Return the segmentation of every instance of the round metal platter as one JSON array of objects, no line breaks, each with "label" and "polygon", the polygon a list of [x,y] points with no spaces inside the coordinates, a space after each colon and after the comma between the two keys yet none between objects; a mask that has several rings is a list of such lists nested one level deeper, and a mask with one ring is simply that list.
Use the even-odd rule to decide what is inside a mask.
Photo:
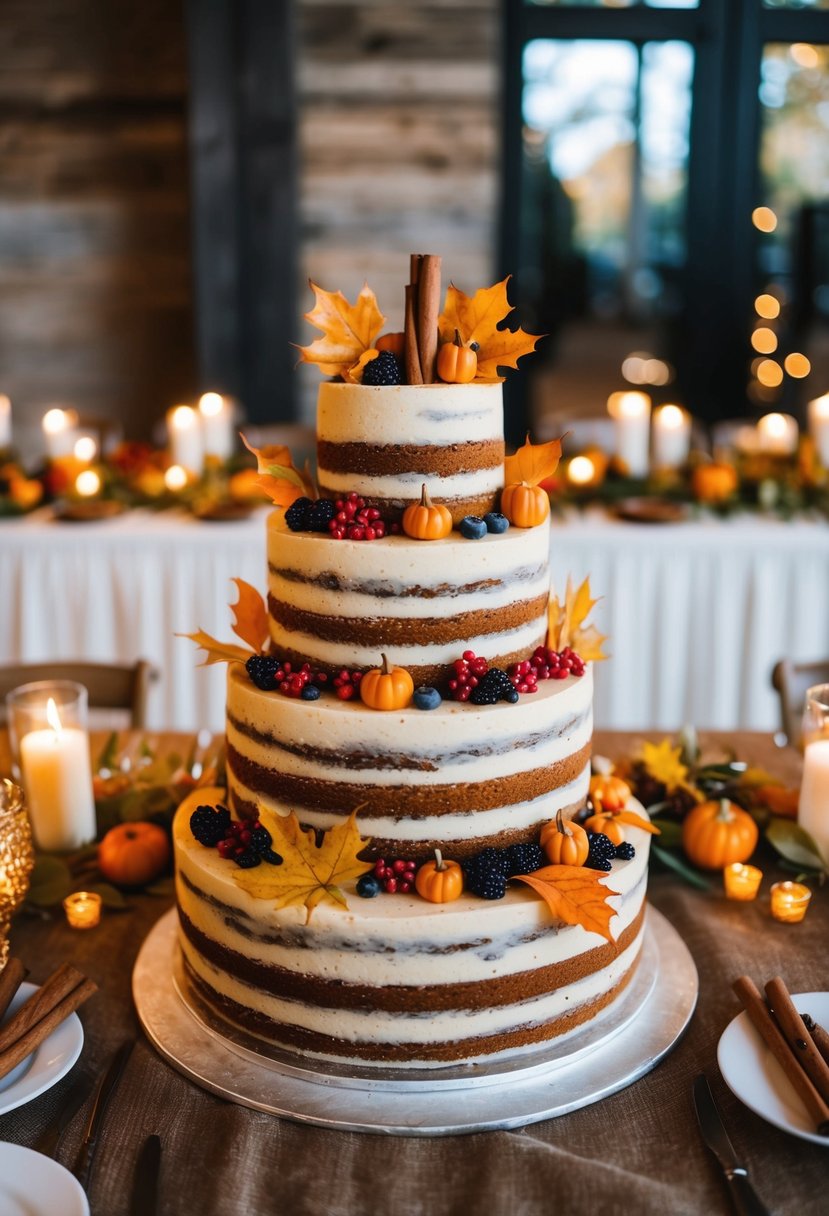
[{"label": "round metal platter", "polygon": [[[559,1116],[597,1101],[629,1085],[654,1068],[677,1043],[694,1013],[699,982],[693,959],[681,938],[661,914],[649,907],[642,956],[632,981],[617,1001],[586,1026],[541,1048],[493,1062],[433,1069],[389,1069],[347,1068],[283,1053],[226,1025],[202,1005],[187,983],[177,944],[177,914],[174,908],[159,921],[142,945],[133,974],[133,994],[142,1026],[161,1055],[193,1082],[225,1099],[291,1119],[329,1128],[380,1134],[433,1136],[512,1128]],[[612,1051],[598,1050],[612,1037]]]}]

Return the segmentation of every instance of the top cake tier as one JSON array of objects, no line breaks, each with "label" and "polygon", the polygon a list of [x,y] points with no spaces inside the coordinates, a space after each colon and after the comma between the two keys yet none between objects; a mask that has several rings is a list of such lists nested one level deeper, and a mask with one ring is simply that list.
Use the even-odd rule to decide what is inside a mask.
[{"label": "top cake tier", "polygon": [[327,381],[320,386],[317,413],[317,455],[319,491],[326,498],[354,491],[388,518],[399,518],[400,511],[419,498],[425,481],[431,496],[448,507],[456,524],[467,514],[481,515],[496,509],[503,484],[504,445],[501,383],[473,383],[466,385],[384,386],[380,388]]}]

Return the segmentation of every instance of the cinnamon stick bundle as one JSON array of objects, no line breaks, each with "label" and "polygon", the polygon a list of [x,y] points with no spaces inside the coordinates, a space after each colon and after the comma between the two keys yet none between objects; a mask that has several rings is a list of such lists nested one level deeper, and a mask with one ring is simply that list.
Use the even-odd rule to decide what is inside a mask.
[{"label": "cinnamon stick bundle", "polygon": [[801,1016],[793,1004],[791,997],[782,978],[778,976],[766,983],[765,988],[766,996],[772,1012],[794,1056],[798,1061],[825,1103],[829,1104],[829,1066],[819,1052]]},{"label": "cinnamon stick bundle", "polygon": [[417,320],[418,343],[422,380],[424,384],[433,383],[436,377],[436,364],[438,345],[438,320],[440,312],[441,272],[442,259],[439,255],[425,254],[421,258],[419,270]]},{"label": "cinnamon stick bundle", "polygon": [[63,963],[34,994],[26,1000],[0,1030],[0,1054],[23,1035],[84,980],[83,974],[75,968]]},{"label": "cinnamon stick bundle", "polygon": [[818,1051],[826,1063],[829,1065],[829,1034],[824,1028],[814,1021],[815,1020],[805,1013],[801,1015],[805,1024]]},{"label": "cinnamon stick bundle", "polygon": [[92,981],[82,977],[81,982],[60,1000],[50,1006],[40,1019],[32,1024],[16,1039],[0,1052],[0,1078],[5,1076],[46,1040],[49,1036],[69,1015],[77,1010],[97,989],[97,985]]},{"label": "cinnamon stick bundle", "polygon": [[404,358],[406,382],[411,385],[419,385],[423,383],[421,371],[420,357],[417,336],[416,311],[416,285],[410,284],[405,288],[404,347]]},{"label": "cinnamon stick bundle", "polygon": [[788,1079],[806,1107],[819,1135],[829,1135],[829,1106],[820,1095],[792,1053],[787,1042],[775,1021],[759,990],[749,976],[741,976],[733,985],[733,989],[744,1007],[749,1018],[768,1046],[783,1069]]},{"label": "cinnamon stick bundle", "polygon": [[0,1022],[5,1015],[18,989],[28,973],[20,960],[15,957],[10,957],[7,961],[5,966],[0,974]]}]

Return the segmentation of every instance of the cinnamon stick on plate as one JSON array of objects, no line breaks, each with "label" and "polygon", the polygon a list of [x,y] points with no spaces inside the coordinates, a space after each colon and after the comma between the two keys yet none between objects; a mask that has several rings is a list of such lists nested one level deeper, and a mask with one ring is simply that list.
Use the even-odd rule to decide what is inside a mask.
[{"label": "cinnamon stick on plate", "polygon": [[829,1105],[829,1067],[820,1054],[800,1014],[794,1005],[782,977],[777,976],[765,984],[765,990],[768,1003],[791,1051],[824,1101]]},{"label": "cinnamon stick on plate", "polygon": [[85,978],[79,970],[64,963],[56,969],[43,985],[39,988],[18,1008],[14,1014],[0,1029],[0,1054],[36,1024],[81,983]]},{"label": "cinnamon stick on plate", "polygon": [[418,301],[417,320],[418,344],[423,384],[434,383],[438,343],[438,321],[440,310],[441,276],[441,259],[440,255],[424,254],[421,260],[418,283]]},{"label": "cinnamon stick on plate", "polygon": [[5,1076],[46,1040],[53,1031],[97,990],[97,985],[91,980],[82,978],[82,982],[55,1004],[50,1007],[46,1013],[0,1053],[0,1078]]},{"label": "cinnamon stick on plate", "polygon": [[750,977],[743,976],[734,982],[733,989],[743,1005],[750,1020],[762,1037],[783,1069],[787,1078],[804,1104],[819,1134],[829,1136],[829,1105],[823,1100],[791,1051],[762,996]]},{"label": "cinnamon stick on plate", "polygon": [[801,1015],[804,1023],[810,1034],[815,1046],[825,1062],[829,1065],[829,1034],[824,1028],[814,1021],[815,1020],[805,1013]]},{"label": "cinnamon stick on plate", "polygon": [[18,989],[28,973],[20,960],[15,957],[10,957],[7,961],[5,966],[0,974],[0,1022],[3,1019]]}]

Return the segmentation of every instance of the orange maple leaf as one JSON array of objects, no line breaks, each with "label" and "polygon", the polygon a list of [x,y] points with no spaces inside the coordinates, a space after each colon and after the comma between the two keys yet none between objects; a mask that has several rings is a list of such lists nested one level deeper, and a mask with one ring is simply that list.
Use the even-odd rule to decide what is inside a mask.
[{"label": "orange maple leaf", "polygon": [[608,896],[617,894],[601,882],[601,872],[583,867],[564,865],[550,865],[527,875],[517,876],[517,880],[527,884],[544,899],[553,915],[569,925],[580,925],[588,931],[598,933],[612,944],[613,940],[608,924],[615,913],[607,901]]},{"label": "orange maple leaf", "polygon": [[555,594],[551,594],[548,610],[548,623],[547,646],[558,651],[568,646],[587,662],[607,659],[601,647],[607,636],[600,634],[594,624],[585,628],[584,623],[598,600],[591,600],[589,578],[585,579],[575,592],[568,576],[564,605],[562,605]]},{"label": "orange maple leaf", "polygon": [[562,454],[562,440],[558,439],[542,444],[533,445],[528,434],[525,443],[514,455],[506,457],[504,465],[506,485],[523,482],[534,487],[555,473]]},{"label": "orange maple leaf", "polygon": [[623,810],[621,811],[602,811],[601,815],[610,815],[617,822],[633,826],[649,833],[657,835],[662,831],[647,819],[632,811]]},{"label": "orange maple leaf", "polygon": [[476,341],[478,345],[476,381],[500,382],[505,378],[497,373],[498,367],[516,367],[519,358],[533,351],[541,335],[530,335],[520,328],[513,330],[497,328],[513,309],[506,296],[509,277],[487,289],[480,289],[470,298],[452,284],[448,288],[443,312],[439,318],[439,334],[442,342],[454,342],[457,329],[465,346]]},{"label": "orange maple leaf", "polygon": [[256,457],[259,476],[255,482],[275,504],[287,508],[299,497],[317,497],[315,488],[309,474],[301,472],[294,467],[289,449],[283,445],[268,445],[259,449],[250,444],[243,433],[241,437],[246,448]]},{"label": "orange maple leaf", "polygon": [[385,318],[379,309],[374,292],[365,283],[353,306],[341,292],[327,292],[311,281],[310,285],[316,297],[315,308],[304,315],[306,320],[323,332],[323,336],[307,346],[298,346],[303,362],[316,363],[325,376],[344,376],[366,350],[373,348],[375,339],[381,331]]},{"label": "orange maple leaf", "polygon": [[205,650],[206,656],[201,666],[208,666],[222,662],[237,662],[246,663],[251,656],[251,651],[231,643],[226,644],[218,641],[201,629],[193,633],[176,634],[176,636],[185,637],[191,640],[198,646]]},{"label": "orange maple leaf", "polygon": [[259,592],[245,581],[239,578],[234,578],[239,594],[239,601],[231,606],[234,616],[233,631],[257,653],[262,650],[269,635],[268,615],[265,603]]}]

